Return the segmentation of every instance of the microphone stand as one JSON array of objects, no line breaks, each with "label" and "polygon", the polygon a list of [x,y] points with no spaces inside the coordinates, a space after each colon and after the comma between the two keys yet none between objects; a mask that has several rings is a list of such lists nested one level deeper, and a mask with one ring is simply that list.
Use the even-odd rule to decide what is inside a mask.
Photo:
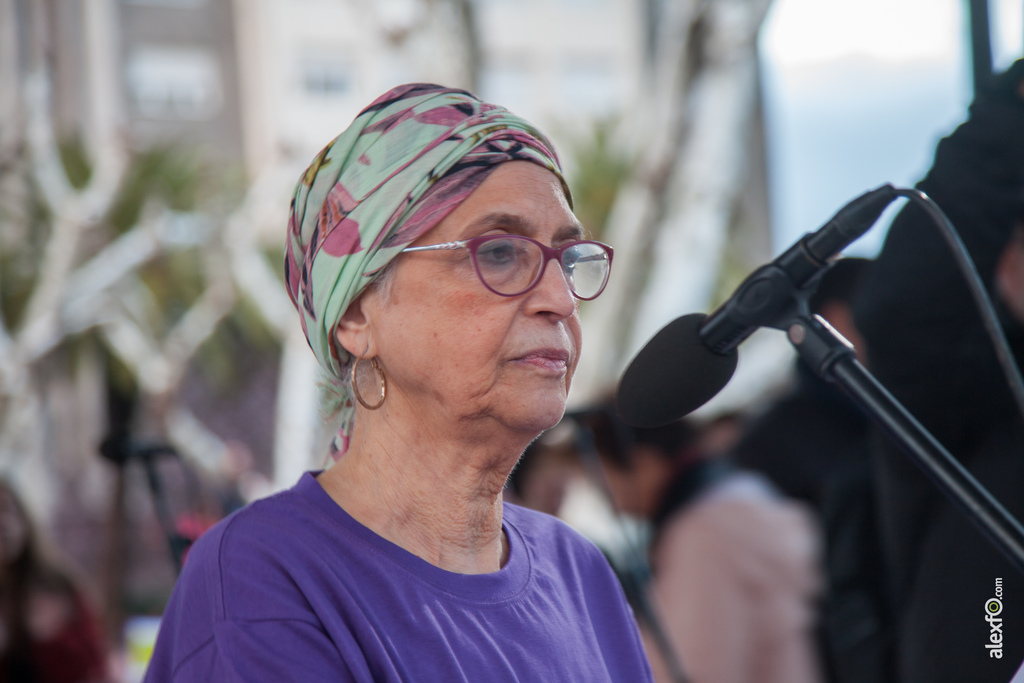
[{"label": "microphone stand", "polygon": [[767,325],[785,331],[789,340],[804,361],[822,378],[837,385],[883,430],[950,500],[954,502],[1020,572],[1024,572],[1024,527],[941,444],[857,361],[853,347],[821,318],[807,313],[806,303],[801,299],[798,314],[786,316],[784,323]]},{"label": "microphone stand", "polygon": [[182,568],[184,555],[190,544],[189,540],[176,532],[168,499],[155,461],[162,456],[179,457],[175,449],[167,443],[139,443],[125,435],[107,437],[100,446],[100,452],[103,457],[111,461],[123,472],[130,460],[139,460],[144,468],[156,515],[167,542],[176,575],[180,574]]},{"label": "microphone stand", "polygon": [[[784,330],[803,360],[822,378],[837,385],[854,401],[969,518],[1020,571],[1024,572],[1024,528],[856,359],[852,346],[822,319],[809,313],[808,301],[833,256],[868,229],[896,196],[903,196],[917,203],[935,222],[951,245],[995,343],[997,355],[1005,368],[1014,364],[975,268],[948,217],[923,192],[884,185],[853,200],[817,232],[808,234],[776,260],[751,274],[727,302],[707,318],[700,331],[701,341],[710,349],[723,355],[730,352],[758,326]],[[1024,411],[1024,390],[1017,381],[1010,381],[1016,399]],[[1014,380],[1016,367],[1007,373]]]}]

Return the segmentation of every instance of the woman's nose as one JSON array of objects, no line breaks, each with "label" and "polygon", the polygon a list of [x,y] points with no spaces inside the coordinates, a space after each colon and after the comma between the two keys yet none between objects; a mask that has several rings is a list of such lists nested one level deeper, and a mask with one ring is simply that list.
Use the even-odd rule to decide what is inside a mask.
[{"label": "woman's nose", "polygon": [[560,263],[554,259],[549,259],[545,265],[541,278],[532,292],[536,294],[531,300],[531,304],[537,307],[537,312],[551,313],[562,319],[571,315],[576,311],[576,300],[567,281],[567,277]]}]

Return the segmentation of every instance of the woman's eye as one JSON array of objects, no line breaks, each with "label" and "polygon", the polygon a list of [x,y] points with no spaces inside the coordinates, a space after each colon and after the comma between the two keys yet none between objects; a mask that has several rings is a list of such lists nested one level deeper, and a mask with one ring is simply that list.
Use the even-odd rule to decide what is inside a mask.
[{"label": "woman's eye", "polygon": [[509,240],[489,242],[479,249],[478,258],[490,265],[497,265],[513,263],[517,257],[517,249],[513,242]]}]

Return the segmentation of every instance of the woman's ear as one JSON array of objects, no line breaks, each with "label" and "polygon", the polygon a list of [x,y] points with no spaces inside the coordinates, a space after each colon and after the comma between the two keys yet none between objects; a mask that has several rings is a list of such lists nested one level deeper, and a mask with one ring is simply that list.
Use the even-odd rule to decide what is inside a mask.
[{"label": "woman's ear", "polygon": [[365,358],[370,358],[376,355],[376,349],[372,347],[372,335],[370,331],[370,321],[364,309],[365,299],[370,292],[364,292],[351,303],[336,325],[334,335],[337,343],[352,355]]}]

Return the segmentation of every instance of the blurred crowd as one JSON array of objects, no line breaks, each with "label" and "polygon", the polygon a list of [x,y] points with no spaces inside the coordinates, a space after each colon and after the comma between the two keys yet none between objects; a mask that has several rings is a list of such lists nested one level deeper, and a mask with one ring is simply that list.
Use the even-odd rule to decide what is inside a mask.
[{"label": "blurred crowd", "polygon": [[[169,446],[149,444],[134,449],[110,465],[120,482],[111,505],[111,516],[102,535],[83,527],[71,531],[89,537],[69,540],[64,529],[40,523],[28,508],[16,482],[0,478],[0,679],[5,683],[130,683],[141,681],[155,640],[160,614],[192,542],[217,521],[267,491],[267,480],[255,469],[245,444],[232,443],[222,471],[210,472],[183,461]],[[146,500],[142,506],[127,505],[125,499],[144,493]],[[101,447],[108,460],[117,448],[106,442]],[[99,570],[88,560],[101,555]]]},{"label": "blurred crowd", "polygon": [[[510,483],[509,498],[556,515],[574,509],[580,483],[605,493],[615,514],[627,520],[621,538],[604,541],[640,620],[657,680],[705,683],[1010,681],[1024,658],[1024,630],[1001,612],[1021,584],[1018,568],[991,543],[968,515],[942,493],[839,389],[796,361],[790,386],[766,405],[712,420],[685,419],[656,429],[630,427],[619,418],[613,399],[576,411],[531,446]],[[1024,518],[1024,420],[962,273],[932,216],[910,203],[895,218],[878,259],[840,259],[822,276],[809,308],[855,346],[858,359],[1016,519]],[[1024,355],[1024,63],[1019,62],[979,91],[967,120],[937,146],[933,167],[918,185],[951,219],[976,267],[1017,363]]]}]

